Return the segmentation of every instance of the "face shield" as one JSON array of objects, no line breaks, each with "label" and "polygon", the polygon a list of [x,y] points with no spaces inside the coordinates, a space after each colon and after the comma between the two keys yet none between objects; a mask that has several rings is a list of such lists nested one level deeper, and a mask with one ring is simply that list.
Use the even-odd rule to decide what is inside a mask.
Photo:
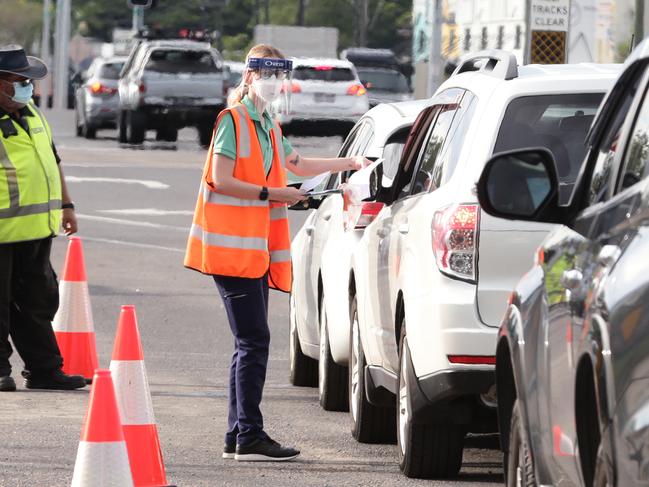
[{"label": "face shield", "polygon": [[264,58],[249,58],[247,64],[247,68],[255,74],[252,84],[253,88],[258,96],[262,98],[267,104],[268,109],[275,114],[288,114],[290,109],[290,100],[292,89],[292,61],[286,59]]}]

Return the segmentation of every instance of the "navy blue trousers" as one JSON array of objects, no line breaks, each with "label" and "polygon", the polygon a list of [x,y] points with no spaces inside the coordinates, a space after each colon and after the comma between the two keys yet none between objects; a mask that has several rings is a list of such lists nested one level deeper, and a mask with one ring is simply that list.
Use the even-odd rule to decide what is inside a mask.
[{"label": "navy blue trousers", "polygon": [[228,430],[225,437],[226,444],[231,445],[237,444],[246,445],[258,438],[265,438],[262,414],[260,408],[265,380],[269,353],[270,335],[268,324],[268,298],[269,290],[266,276],[257,279],[221,276],[214,276],[214,280],[225,305],[230,327],[234,337],[234,351],[231,361],[229,379],[229,397]]}]

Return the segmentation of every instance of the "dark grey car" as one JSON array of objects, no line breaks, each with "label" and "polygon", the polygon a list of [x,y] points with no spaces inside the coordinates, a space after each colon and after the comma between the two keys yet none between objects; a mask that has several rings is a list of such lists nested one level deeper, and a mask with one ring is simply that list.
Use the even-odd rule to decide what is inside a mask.
[{"label": "dark grey car", "polygon": [[75,119],[78,136],[83,136],[90,139],[95,138],[98,129],[117,128],[117,118],[119,111],[118,81],[120,72],[127,57],[114,57],[112,58],[96,58],[91,64],[75,92]]},{"label": "dark grey car", "polygon": [[521,280],[512,295],[500,329],[496,357],[499,423],[507,485],[622,486],[648,485],[649,478],[649,39],[636,48],[617,82],[601,106],[587,140],[588,154],[580,172],[569,204],[559,206],[557,174],[551,153],[544,149],[525,149],[496,155],[487,164],[477,186],[482,210],[497,217],[559,224],[539,249],[534,266]]}]

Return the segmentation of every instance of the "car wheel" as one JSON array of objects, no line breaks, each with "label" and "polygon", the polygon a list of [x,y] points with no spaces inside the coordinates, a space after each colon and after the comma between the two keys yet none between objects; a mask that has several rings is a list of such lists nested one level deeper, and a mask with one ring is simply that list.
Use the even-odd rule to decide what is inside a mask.
[{"label": "car wheel", "polygon": [[593,487],[613,487],[615,484],[611,476],[611,472],[610,472],[604,457],[601,444],[598,451],[594,478]]},{"label": "car wheel", "polygon": [[199,143],[202,148],[207,148],[210,146],[213,132],[214,126],[213,124],[202,124],[197,127],[198,129]]},{"label": "car wheel", "polygon": [[142,144],[144,141],[146,133],[146,120],[145,115],[139,112],[130,110],[128,111],[126,116],[127,140],[129,144]]},{"label": "car wheel", "polygon": [[83,125],[82,126],[82,135],[87,139],[95,139],[97,130],[95,127],[88,125],[87,121],[84,121]]},{"label": "car wheel", "polygon": [[318,365],[318,375],[319,397],[320,404],[326,411],[347,411],[349,406],[347,394],[348,394],[348,372],[346,367],[336,364],[332,356],[330,346],[327,315],[323,297],[320,306],[320,351]]},{"label": "car wheel", "polygon": [[178,138],[178,129],[174,127],[165,127],[167,128],[158,129],[156,133],[156,141],[176,142]]},{"label": "car wheel", "polygon": [[317,362],[313,359],[307,356],[302,352],[295,318],[294,298],[291,294],[290,301],[289,315],[290,327],[289,337],[290,371],[290,383],[295,386],[306,387],[316,387],[318,383],[318,373]]},{"label": "car wheel", "polygon": [[80,119],[79,114],[77,109],[75,109],[75,122],[76,132],[76,136],[80,137],[83,135],[82,126],[80,122]]},{"label": "car wheel", "polygon": [[128,143],[127,135],[126,116],[126,111],[120,111],[118,117],[118,143]]},{"label": "car wheel", "polygon": [[534,487],[536,484],[535,475],[530,452],[529,447],[524,437],[522,429],[523,428],[519,403],[516,399],[513,407],[510,426],[509,447],[508,451],[505,455],[505,459],[506,483],[507,487]]},{"label": "car wheel", "polygon": [[394,407],[379,407],[372,404],[367,400],[365,378],[365,359],[361,341],[358,319],[356,296],[353,296],[350,308],[351,325],[350,334],[349,372],[349,408],[352,421],[352,436],[361,443],[394,443],[396,439],[396,416]]},{"label": "car wheel", "polygon": [[411,391],[415,384],[411,384],[408,372],[411,368],[410,359],[407,349],[405,322],[402,322],[399,350],[399,363],[397,409],[397,428],[399,461],[401,470],[407,477],[428,479],[435,478],[446,478],[456,476],[460,470],[462,462],[464,431],[461,426],[450,424],[428,424],[414,421],[411,399],[412,395]]}]

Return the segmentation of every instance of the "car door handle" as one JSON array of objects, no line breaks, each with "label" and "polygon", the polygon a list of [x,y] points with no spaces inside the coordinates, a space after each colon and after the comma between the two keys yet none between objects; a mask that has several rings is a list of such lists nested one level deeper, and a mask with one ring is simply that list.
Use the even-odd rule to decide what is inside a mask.
[{"label": "car door handle", "polygon": [[332,212],[325,212],[322,217],[324,221],[329,221],[332,215]]},{"label": "car door handle", "polygon": [[620,255],[621,251],[619,247],[615,245],[606,245],[601,248],[597,258],[598,262],[601,266],[608,267],[612,265],[616,262]]},{"label": "car door handle", "polygon": [[405,234],[409,233],[409,224],[407,223],[401,223],[403,224],[399,225],[398,230],[401,234]]},{"label": "car door handle", "polygon": [[578,287],[581,283],[583,279],[583,275],[581,271],[577,269],[572,269],[564,271],[561,277],[561,285],[567,289],[572,290]]},{"label": "car door handle", "polygon": [[383,238],[387,237],[388,233],[387,229],[383,228],[379,228],[378,230],[377,228],[376,234],[378,237]]},{"label": "car door handle", "polygon": [[309,225],[311,226],[307,226],[305,229],[307,236],[311,237],[313,235],[315,228],[315,226]]}]

